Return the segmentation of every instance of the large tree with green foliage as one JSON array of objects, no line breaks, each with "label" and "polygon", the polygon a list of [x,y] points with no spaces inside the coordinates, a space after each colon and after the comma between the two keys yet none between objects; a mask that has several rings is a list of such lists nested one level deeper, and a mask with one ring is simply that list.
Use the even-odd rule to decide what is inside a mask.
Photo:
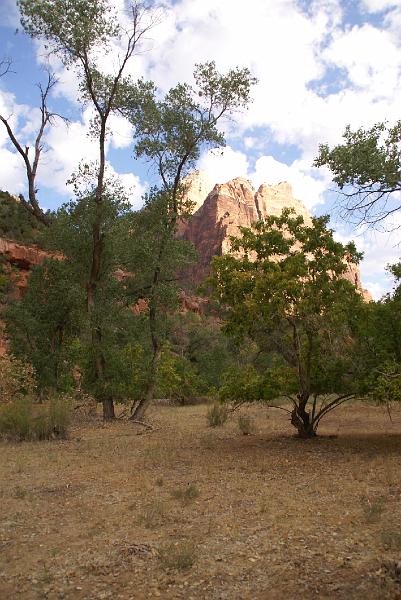
[{"label": "large tree with green foliage", "polygon": [[77,280],[73,278],[68,261],[48,259],[42,265],[34,267],[30,275],[28,287],[22,299],[9,305],[5,312],[5,317],[12,353],[34,367],[39,392],[41,396],[48,391],[68,391],[74,387],[72,369],[79,359],[77,342],[82,326],[82,311],[84,292]]},{"label": "large tree with green foliage", "polygon": [[[176,252],[178,242],[176,238],[179,221],[189,217],[191,209],[187,199],[183,178],[195,165],[201,151],[208,147],[216,147],[224,144],[224,136],[217,126],[222,119],[247,106],[250,100],[250,88],[256,81],[247,69],[231,69],[225,74],[219,74],[213,61],[196,66],[194,73],[195,85],[179,84],[170,90],[164,98],[159,100],[155,85],[139,82],[132,94],[134,98],[139,96],[146,99],[142,105],[128,103],[124,112],[134,126],[136,139],[135,153],[138,158],[144,158],[153,165],[160,179],[160,184],[149,197],[146,209],[149,214],[158,214],[155,227],[150,228],[148,242],[152,249],[151,255],[143,262],[142,273],[147,271],[148,280],[146,296],[149,309],[149,324],[153,353],[148,388],[144,398],[137,404],[132,418],[141,419],[154,394],[157,366],[162,350],[162,341],[159,334],[159,323],[161,289],[166,295],[171,274],[170,252]],[[138,256],[137,235],[132,235],[132,256]],[[144,231],[141,240],[148,235]]]},{"label": "large tree with green foliage", "polygon": [[397,264],[388,268],[396,279],[395,289],[379,301],[362,305],[360,316],[357,322],[357,344],[355,350],[355,362],[360,374],[360,380],[361,392],[376,402],[389,405],[393,402],[401,400],[401,322],[399,316],[401,312],[401,265]]},{"label": "large tree with green foliage", "polygon": [[343,143],[331,148],[326,144],[321,145],[319,149],[319,155],[315,161],[317,167],[326,166],[331,170],[334,176],[333,180],[341,190],[340,203],[342,214],[346,219],[359,224],[365,224],[375,226],[383,226],[389,229],[392,225],[387,218],[399,211],[401,207],[399,196],[401,189],[401,154],[400,150],[401,136],[401,120],[391,127],[384,123],[378,123],[368,129],[360,128],[353,132],[349,125],[345,130]]},{"label": "large tree with green foliage", "polygon": [[[45,41],[49,52],[57,55],[67,67],[74,69],[78,76],[82,103],[93,107],[95,116],[92,122],[91,132],[98,143],[98,160],[94,165],[82,167],[79,176],[84,185],[86,196],[91,198],[93,205],[91,225],[91,244],[87,249],[89,261],[85,284],[87,310],[91,329],[93,369],[98,400],[102,401],[104,419],[114,419],[113,399],[106,390],[105,378],[106,358],[103,349],[102,330],[98,307],[104,287],[104,256],[107,251],[103,228],[108,210],[105,191],[106,165],[106,142],[109,134],[108,125],[111,115],[127,103],[126,93],[133,83],[126,76],[126,70],[142,38],[152,25],[152,19],[144,20],[144,8],[137,2],[130,3],[130,17],[126,26],[122,26],[118,17],[107,0],[95,0],[88,2],[81,0],[19,0],[18,5],[21,12],[21,22],[26,32],[33,37]],[[114,58],[115,69],[112,74],[102,73],[101,64],[106,55]],[[139,99],[130,97],[130,103],[136,103]]]},{"label": "large tree with green foliage", "polygon": [[289,399],[293,405],[290,410],[291,422],[301,437],[313,437],[321,420],[325,415],[355,395],[356,389],[353,378],[352,357],[353,348],[352,323],[361,299],[353,285],[343,277],[349,261],[356,263],[361,258],[352,243],[345,246],[333,239],[332,231],[327,228],[328,217],[313,218],[311,224],[306,224],[301,216],[294,216],[287,208],[280,217],[271,216],[254,224],[254,229],[241,228],[242,237],[232,240],[232,253],[213,260],[213,283],[220,302],[229,308],[225,331],[235,336],[248,336],[257,343],[260,352],[267,354],[269,358],[262,373],[263,378],[256,381],[248,367],[236,383],[236,389],[231,389],[233,401],[270,400],[280,396]]}]

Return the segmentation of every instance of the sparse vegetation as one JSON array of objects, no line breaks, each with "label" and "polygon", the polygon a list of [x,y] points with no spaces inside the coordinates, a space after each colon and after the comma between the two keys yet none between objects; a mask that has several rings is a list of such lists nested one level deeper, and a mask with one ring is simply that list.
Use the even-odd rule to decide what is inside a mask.
[{"label": "sparse vegetation", "polygon": [[218,403],[214,403],[208,410],[206,416],[208,425],[211,427],[218,427],[223,426],[226,422],[228,418],[228,412],[227,408],[223,405]]},{"label": "sparse vegetation", "polygon": [[184,503],[188,503],[195,499],[199,496],[199,490],[195,483],[191,483],[186,486],[176,489],[172,491],[172,496],[177,499],[182,501]]},{"label": "sparse vegetation", "polygon": [[[1,442],[0,470],[2,513],[0,519],[0,538],[3,574],[0,580],[0,597],[13,598],[17,589],[25,600],[65,596],[66,600],[97,598],[108,592],[124,600],[145,597],[210,599],[216,596],[257,598],[261,590],[280,598],[333,598],[359,600],[395,600],[400,589],[398,581],[380,570],[382,564],[398,560],[400,550],[401,412],[396,406],[390,422],[382,407],[355,403],[332,413],[322,425],[320,439],[306,445],[289,434],[286,413],[254,405],[246,409],[258,429],[258,438],[238,435],[237,418],[228,420],[224,429],[206,427],[207,405],[182,407],[152,406],[148,417],[159,426],[149,434],[139,436],[137,428],[124,421],[102,427],[98,421],[72,425],[70,438],[62,444],[10,444]],[[191,501],[185,501],[186,491],[196,489],[201,493]],[[42,579],[46,567],[53,577],[51,583]],[[343,423],[343,435],[331,438]],[[299,468],[301,459],[307,462],[308,470]],[[149,452],[153,461],[143,461]],[[34,547],[25,540],[34,539]]]},{"label": "sparse vegetation", "polygon": [[255,426],[253,421],[250,415],[246,414],[239,414],[238,417],[238,425],[240,432],[244,435],[250,435],[254,433],[255,431]]},{"label": "sparse vegetation", "polygon": [[195,561],[196,555],[195,547],[193,543],[188,541],[178,542],[168,544],[159,550],[159,559],[164,569],[181,571],[186,570],[192,567]]},{"label": "sparse vegetation", "polygon": [[381,538],[383,545],[386,549],[392,550],[397,552],[401,551],[401,530],[386,530],[381,533]]},{"label": "sparse vegetation", "polygon": [[155,529],[159,527],[163,524],[163,520],[165,516],[166,509],[164,503],[161,501],[156,499],[149,503],[143,512],[140,517],[140,522],[145,528],[150,529]]},{"label": "sparse vegetation", "polygon": [[36,441],[66,438],[68,427],[70,420],[70,408],[67,403],[60,400],[51,401],[45,404],[39,404],[35,403],[29,398],[25,398],[16,400],[0,407],[0,437],[12,441]]},{"label": "sparse vegetation", "polygon": [[365,522],[370,523],[377,522],[380,518],[383,512],[385,507],[382,499],[371,499],[367,498],[362,500],[362,506]]}]

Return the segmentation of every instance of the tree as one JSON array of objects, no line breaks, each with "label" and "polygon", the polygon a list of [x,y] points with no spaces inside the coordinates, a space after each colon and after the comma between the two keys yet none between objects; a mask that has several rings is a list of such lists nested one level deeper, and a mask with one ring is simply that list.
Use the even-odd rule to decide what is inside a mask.
[{"label": "tree", "polygon": [[13,196],[7,192],[0,191],[0,236],[27,243],[36,242],[38,237],[45,227],[34,215],[26,211],[22,204]]},{"label": "tree", "polygon": [[23,298],[7,307],[5,314],[7,329],[11,344],[11,350],[14,355],[33,365],[37,380],[38,390],[41,395],[51,390],[64,391],[74,387],[72,369],[78,361],[78,339],[82,326],[82,310],[83,290],[74,278],[67,260],[48,259],[41,265],[35,267],[30,275],[29,284]]},{"label": "tree", "polygon": [[392,227],[385,219],[401,210],[401,202],[398,197],[401,190],[401,155],[400,151],[401,133],[401,121],[391,127],[384,123],[378,123],[369,129],[361,128],[353,132],[348,125],[343,136],[345,142],[330,149],[327,144],[320,145],[319,154],[314,163],[317,167],[326,166],[334,173],[333,181],[337,184],[342,193],[340,200],[340,207],[345,218],[357,223],[388,228]]},{"label": "tree", "polygon": [[305,224],[302,216],[293,216],[287,208],[280,217],[271,216],[254,224],[254,229],[241,228],[242,238],[232,239],[232,253],[213,260],[213,284],[220,302],[230,307],[225,328],[228,334],[239,337],[248,336],[257,343],[259,350],[268,356],[262,378],[256,378],[248,366],[239,379],[246,382],[246,391],[237,386],[236,401],[264,399],[269,402],[279,395],[291,400],[290,421],[301,437],[314,437],[322,417],[354,396],[356,391],[352,374],[352,352],[353,348],[352,323],[361,299],[353,285],[342,277],[348,261],[357,263],[361,256],[352,243],[345,246],[335,241],[331,230],[327,229],[328,217],[313,218],[311,225]]},{"label": "tree", "polygon": [[[48,127],[52,125],[58,117],[67,123],[67,119],[59,114],[51,111],[48,105],[49,94],[58,81],[55,75],[49,70],[47,70],[47,80],[44,87],[40,82],[38,86],[40,93],[40,122],[38,131],[35,138],[34,146],[33,159],[30,156],[30,148],[27,146],[23,147],[17,138],[10,123],[10,119],[0,114],[0,120],[5,127],[9,138],[14,147],[24,162],[28,184],[28,200],[26,200],[23,194],[19,194],[19,200],[24,208],[40,222],[45,225],[49,225],[50,220],[49,215],[44,212],[40,206],[37,196],[36,179],[41,155],[44,149],[43,139]],[[6,65],[6,70],[2,74],[8,72],[10,64]],[[2,67],[0,63],[0,71]]]},{"label": "tree", "polygon": [[[131,80],[125,76],[126,69],[144,35],[155,24],[151,17],[145,25],[144,19],[145,11],[141,4],[134,2],[130,5],[130,21],[127,27],[122,26],[107,0],[94,0],[90,2],[83,0],[19,0],[18,4],[21,12],[21,22],[26,32],[34,38],[42,39],[46,42],[49,52],[57,54],[68,68],[74,68],[79,78],[82,102],[93,107],[95,116],[92,122],[92,133],[98,141],[98,162],[89,169],[85,165],[79,177],[85,181],[86,194],[94,199],[91,246],[88,250],[91,258],[86,280],[86,304],[90,323],[93,353],[93,370],[97,385],[97,399],[102,402],[104,419],[114,419],[113,399],[105,388],[106,359],[102,349],[102,330],[98,317],[101,311],[97,310],[99,291],[103,284],[103,258],[106,251],[103,226],[105,207],[106,142],[108,134],[109,117],[127,103],[126,92],[133,87]],[[114,57],[115,70],[113,74],[102,74],[101,62],[106,55]],[[131,102],[139,102],[131,97]]]},{"label": "tree", "polygon": [[[220,120],[238,110],[247,106],[250,100],[250,88],[256,81],[247,69],[232,69],[226,75],[219,74],[213,61],[195,67],[195,87],[185,84],[179,84],[170,90],[164,99],[158,100],[157,90],[152,84],[140,82],[132,93],[134,98],[139,96],[147,99],[143,105],[128,103],[124,111],[134,126],[136,139],[135,153],[138,158],[144,158],[155,167],[160,179],[160,186],[152,192],[148,205],[149,210],[153,202],[161,211],[157,229],[151,235],[152,257],[148,260],[149,284],[146,294],[149,310],[149,324],[153,353],[148,388],[145,396],[137,405],[133,414],[134,420],[142,418],[154,394],[157,366],[162,350],[158,321],[160,305],[160,289],[165,289],[171,274],[166,275],[164,267],[170,249],[177,247],[175,239],[179,221],[188,218],[191,212],[191,207],[186,199],[185,186],[182,181],[185,175],[194,167],[202,149],[224,145],[224,137],[217,127]],[[135,236],[130,237],[135,244]],[[137,251],[133,248],[132,255]]]},{"label": "tree", "polygon": [[389,405],[394,401],[401,401],[401,325],[399,317],[401,311],[400,264],[396,264],[388,268],[395,278],[396,282],[395,290],[384,297],[380,301],[362,305],[360,317],[357,321],[357,333],[356,337],[357,343],[355,350],[355,365],[360,374],[360,384],[361,392],[376,402]]}]

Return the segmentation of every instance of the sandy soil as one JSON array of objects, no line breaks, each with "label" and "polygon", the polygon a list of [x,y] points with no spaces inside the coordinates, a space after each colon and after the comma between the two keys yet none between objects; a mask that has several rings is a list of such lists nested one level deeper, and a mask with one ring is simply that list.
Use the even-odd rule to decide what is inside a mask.
[{"label": "sandy soil", "polygon": [[206,406],[188,407],[153,407],[148,417],[155,431],[121,421],[105,426],[98,422],[75,425],[67,441],[39,443],[1,444],[0,598],[91,600],[110,599],[172,598],[216,600],[273,599],[348,599],[380,600],[401,598],[401,578],[395,564],[401,560],[401,409],[393,413],[393,423],[380,407],[348,406],[333,413],[321,427],[320,437],[309,442],[294,438],[285,413],[254,406],[246,412],[254,419],[256,434],[247,436],[240,434],[235,416],[222,428],[209,428],[206,423]]}]

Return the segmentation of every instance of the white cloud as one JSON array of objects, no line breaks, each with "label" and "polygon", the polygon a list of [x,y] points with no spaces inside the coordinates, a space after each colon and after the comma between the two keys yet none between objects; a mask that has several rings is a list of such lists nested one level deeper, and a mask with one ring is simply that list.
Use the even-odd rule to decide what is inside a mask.
[{"label": "white cloud", "polygon": [[[358,251],[363,252],[363,258],[360,265],[362,277],[362,285],[370,291],[374,299],[378,299],[393,289],[393,278],[385,269],[387,265],[399,262],[401,255],[401,229],[396,229],[392,231],[379,231],[371,229],[361,228],[356,231],[344,226],[344,223],[335,223],[331,225],[335,228],[335,238],[342,243],[346,243],[352,239],[355,243]],[[391,226],[389,222],[383,225]],[[398,223],[401,224],[401,215]]]},{"label": "white cloud", "polygon": [[[16,153],[14,146],[10,142],[7,131],[3,123],[0,123],[0,163],[1,167],[0,178],[0,189],[6,190],[12,193],[20,193],[24,192],[26,185],[26,176],[25,169],[22,157]],[[8,121],[13,131],[23,131],[22,147],[28,146],[32,146],[33,142],[32,136],[33,124],[37,119],[38,116],[36,111],[32,110],[29,106],[16,103],[14,95],[9,93],[0,91],[0,114],[4,116]]]},{"label": "white cloud", "polygon": [[312,167],[309,161],[303,160],[295,160],[290,166],[277,160],[272,156],[263,156],[257,159],[254,168],[250,168],[248,160],[245,154],[229,147],[219,150],[211,150],[204,154],[198,163],[198,168],[207,172],[211,180],[217,183],[224,183],[236,177],[243,177],[251,180],[256,190],[262,183],[275,184],[285,181],[291,184],[295,198],[300,200],[310,209],[324,202],[323,194],[327,189],[330,181],[330,177],[325,170],[319,170]]},{"label": "white cloud", "polygon": [[325,172],[312,168],[309,161],[301,160],[296,160],[290,165],[278,161],[272,156],[262,156],[256,162],[254,171],[250,174],[250,178],[258,188],[262,183],[276,184],[285,181],[291,184],[293,191],[295,197],[303,202],[310,210],[318,204],[322,204],[324,200],[322,194],[327,188],[329,181],[328,176],[324,177]]},{"label": "white cloud", "polygon": [[365,281],[367,282],[363,282],[363,287],[369,291],[371,295],[374,300],[379,300],[385,295],[388,290],[380,283],[372,281]]},{"label": "white cloud", "polygon": [[390,8],[394,8],[399,7],[400,3],[396,0],[361,0],[361,6],[366,10],[373,13],[382,11]]},{"label": "white cloud", "polygon": [[112,114],[109,119],[108,124],[111,135],[111,143],[114,148],[126,148],[133,144],[133,128],[129,121],[125,118],[120,115]]},{"label": "white cloud", "polygon": [[96,141],[88,136],[89,126],[92,115],[91,109],[86,109],[82,116],[82,121],[73,121],[67,126],[61,122],[57,122],[49,131],[46,139],[48,151],[43,155],[38,173],[38,183],[55,190],[62,195],[71,194],[71,188],[66,187],[66,182],[70,177],[72,173],[77,171],[80,162],[83,160],[88,163],[96,161],[98,157],[98,146]]},{"label": "white cloud", "polygon": [[119,173],[118,176],[122,183],[125,189],[130,203],[134,209],[139,209],[143,204],[143,196],[147,190],[148,186],[140,181],[139,177],[131,173]]},{"label": "white cloud", "polygon": [[233,150],[230,146],[221,149],[211,150],[205,153],[198,162],[198,169],[206,171],[213,182],[218,183],[224,183],[236,177],[247,177],[249,165],[248,160],[245,154],[241,152]]}]

